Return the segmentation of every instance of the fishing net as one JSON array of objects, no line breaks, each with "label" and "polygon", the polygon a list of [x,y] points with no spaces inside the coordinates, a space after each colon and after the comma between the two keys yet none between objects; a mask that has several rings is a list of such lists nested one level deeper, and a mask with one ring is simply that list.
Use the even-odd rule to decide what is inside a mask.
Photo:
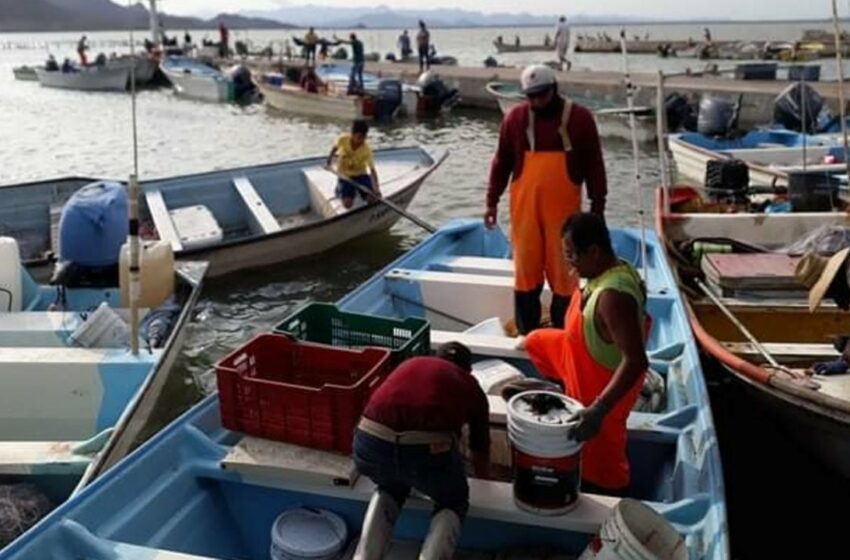
[{"label": "fishing net", "polygon": [[850,247],[850,228],[842,226],[826,224],[814,230],[806,236],[779,249],[778,252],[785,253],[793,256],[797,256],[812,253],[828,256],[838,252],[847,247]]},{"label": "fishing net", "polygon": [[0,548],[4,547],[26,531],[49,513],[53,509],[53,505],[46,495],[38,489],[35,485],[27,483],[19,484],[0,484]]}]

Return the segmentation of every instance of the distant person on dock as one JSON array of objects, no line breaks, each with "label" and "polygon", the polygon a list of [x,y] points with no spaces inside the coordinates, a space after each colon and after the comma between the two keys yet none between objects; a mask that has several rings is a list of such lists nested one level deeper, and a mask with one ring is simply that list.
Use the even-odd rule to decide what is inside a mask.
[{"label": "distant person on dock", "polygon": [[454,552],[469,505],[469,487],[464,456],[458,445],[464,425],[469,429],[469,446],[474,472],[480,478],[490,478],[490,446],[489,405],[487,397],[471,373],[472,355],[468,347],[456,342],[449,342],[439,347],[435,356],[422,356],[409,359],[398,366],[370,397],[354,435],[353,459],[357,470],[371,479],[377,487],[365,515],[361,537],[354,555],[355,560],[383,559],[392,540],[393,527],[412,488],[429,497],[433,505],[429,530],[418,558],[430,560],[454,558]]},{"label": "distant person on dock", "polygon": [[219,48],[219,53],[222,58],[228,58],[230,50],[229,47],[229,30],[223,21],[219,21],[219,33],[220,37]]},{"label": "distant person on dock", "polygon": [[419,20],[419,30],[416,37],[420,73],[425,69],[430,69],[430,64],[429,50],[430,44],[430,34],[423,20]]},{"label": "distant person on dock", "polygon": [[310,27],[305,35],[303,40],[305,57],[307,63],[309,64],[311,59],[314,65],[316,62],[316,56],[317,46],[319,42],[319,38],[313,27]]},{"label": "distant person on dock", "polygon": [[[533,331],[522,343],[540,375],[562,385],[566,394],[582,403],[586,407],[576,415],[577,424],[565,431],[568,438],[585,443],[581,455],[582,491],[625,496],[630,486],[630,468],[627,453],[627,420],[643,386],[643,380],[649,365],[645,348],[645,337],[649,324],[646,312],[646,290],[638,272],[631,264],[618,258],[613,248],[609,231],[602,216],[583,212],[570,217],[562,227],[563,258],[587,284],[583,290],[577,287],[573,293],[563,329],[546,328]],[[539,384],[537,380],[521,380],[507,387],[506,397],[523,390],[526,383]]]},{"label": "distant person on dock", "polygon": [[518,49],[521,45],[521,41],[519,36],[517,34],[515,37],[515,45]]},{"label": "distant person on dock", "polygon": [[187,29],[184,33],[184,48],[189,49],[192,47],[192,37],[188,31]]},{"label": "distant person on dock", "polygon": [[401,60],[406,60],[410,57],[412,53],[411,40],[407,30],[405,29],[402,34],[398,38],[397,45],[400,51],[401,56]]},{"label": "distant person on dock", "polygon": [[547,48],[551,46],[552,42],[551,36],[547,33],[544,38],[544,47],[548,47]]},{"label": "distant person on dock", "polygon": [[704,27],[704,32],[703,34],[705,43],[710,45],[712,42],[712,36],[710,31],[708,27]]},{"label": "distant person on dock", "polygon": [[78,42],[77,47],[77,53],[79,57],[81,67],[87,66],[88,62],[86,52],[89,48],[86,35],[83,35]]},{"label": "distant person on dock", "polygon": [[558,57],[559,64],[561,65],[561,70],[571,70],[571,63],[568,58],[568,54],[570,43],[570,28],[565,16],[561,16],[556,27],[555,36],[556,50]]},{"label": "distant person on dock", "polygon": [[558,94],[555,70],[543,65],[533,65],[523,69],[520,86],[527,100],[514,108],[504,117],[500,130],[498,147],[491,164],[484,222],[489,229],[496,226],[500,198],[510,185],[511,234],[516,271],[514,289],[515,319],[519,333],[526,334],[541,326],[541,296],[546,279],[553,293],[550,315],[553,326],[563,327],[564,315],[578,282],[575,272],[563,262],[560,229],[568,217],[582,211],[582,185],[586,186],[592,213],[604,216],[607,194],[607,178],[598,133],[592,111]]},{"label": "distant person on dock", "polygon": [[366,121],[358,119],[353,122],[350,134],[342,135],[338,140],[328,156],[327,163],[328,169],[332,166],[334,158],[338,157],[337,174],[344,178],[338,179],[337,194],[346,210],[353,206],[357,194],[366,201],[367,195],[355,186],[353,182],[372,191],[373,196],[381,197],[378,177],[371,148],[366,141],[369,127]]},{"label": "distant person on dock", "polygon": [[[828,258],[815,253],[806,254],[799,262],[795,271],[795,276],[798,282],[809,289],[808,303],[810,312],[815,312],[825,297],[831,299],[841,311],[850,311],[850,262],[847,257],[850,253],[850,249],[846,248]],[[850,368],[850,336],[838,336],[835,341],[835,349],[842,354],[833,361],[815,363],[810,369],[811,373],[819,375],[839,375],[847,373]]]},{"label": "distant person on dock", "polygon": [[362,41],[358,39],[355,33],[351,33],[348,41],[339,39],[334,36],[334,40],[339,44],[347,44],[351,45],[352,51],[352,65],[349,78],[348,91],[349,94],[362,93],[364,86],[363,76],[365,64],[365,58],[364,45]]}]

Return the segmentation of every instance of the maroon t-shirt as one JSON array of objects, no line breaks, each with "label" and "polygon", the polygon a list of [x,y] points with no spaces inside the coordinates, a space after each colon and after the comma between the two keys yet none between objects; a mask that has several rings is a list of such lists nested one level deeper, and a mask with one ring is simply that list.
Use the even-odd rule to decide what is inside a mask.
[{"label": "maroon t-shirt", "polygon": [[[567,155],[567,163],[572,181],[577,185],[585,184],[592,212],[603,215],[607,194],[607,181],[601,147],[595,120],[590,110],[583,106],[573,102],[567,126],[567,132],[573,147]],[[527,102],[523,102],[508,113],[502,121],[497,151],[492,161],[486,200],[488,206],[495,206],[511,180],[516,180],[521,174],[525,152],[529,149],[527,134],[529,122],[529,106]],[[559,97],[552,108],[543,115],[535,115],[535,142],[537,151],[561,151],[565,148],[559,130],[562,119],[564,99]]]},{"label": "maroon t-shirt", "polygon": [[489,427],[489,407],[487,398],[473,375],[445,359],[433,357],[414,357],[400,364],[371,397],[364,411],[364,416],[395,431],[431,431],[460,433],[463,426],[469,423],[469,448],[476,451],[488,451],[490,446]]}]

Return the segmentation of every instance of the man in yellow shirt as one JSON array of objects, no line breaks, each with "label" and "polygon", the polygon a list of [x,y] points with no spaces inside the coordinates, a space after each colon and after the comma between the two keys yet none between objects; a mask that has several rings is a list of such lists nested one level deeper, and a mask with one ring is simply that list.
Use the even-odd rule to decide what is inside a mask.
[{"label": "man in yellow shirt", "polygon": [[353,122],[350,134],[345,134],[340,137],[328,156],[327,165],[330,169],[333,162],[334,157],[338,157],[337,172],[340,177],[337,187],[337,193],[346,209],[350,209],[354,205],[355,196],[359,193],[364,200],[367,198],[366,194],[352,184],[354,182],[371,190],[375,196],[381,197],[377,172],[374,163],[372,150],[366,142],[369,126],[365,121],[357,119]]}]

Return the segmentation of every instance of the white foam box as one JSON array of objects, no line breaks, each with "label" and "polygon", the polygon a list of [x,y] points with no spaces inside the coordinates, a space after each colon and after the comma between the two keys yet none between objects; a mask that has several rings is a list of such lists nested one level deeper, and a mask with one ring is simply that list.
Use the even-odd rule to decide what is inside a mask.
[{"label": "white foam box", "polygon": [[172,222],[184,249],[194,249],[203,248],[219,244],[223,239],[223,231],[211,211],[205,205],[194,205],[169,211]]}]

